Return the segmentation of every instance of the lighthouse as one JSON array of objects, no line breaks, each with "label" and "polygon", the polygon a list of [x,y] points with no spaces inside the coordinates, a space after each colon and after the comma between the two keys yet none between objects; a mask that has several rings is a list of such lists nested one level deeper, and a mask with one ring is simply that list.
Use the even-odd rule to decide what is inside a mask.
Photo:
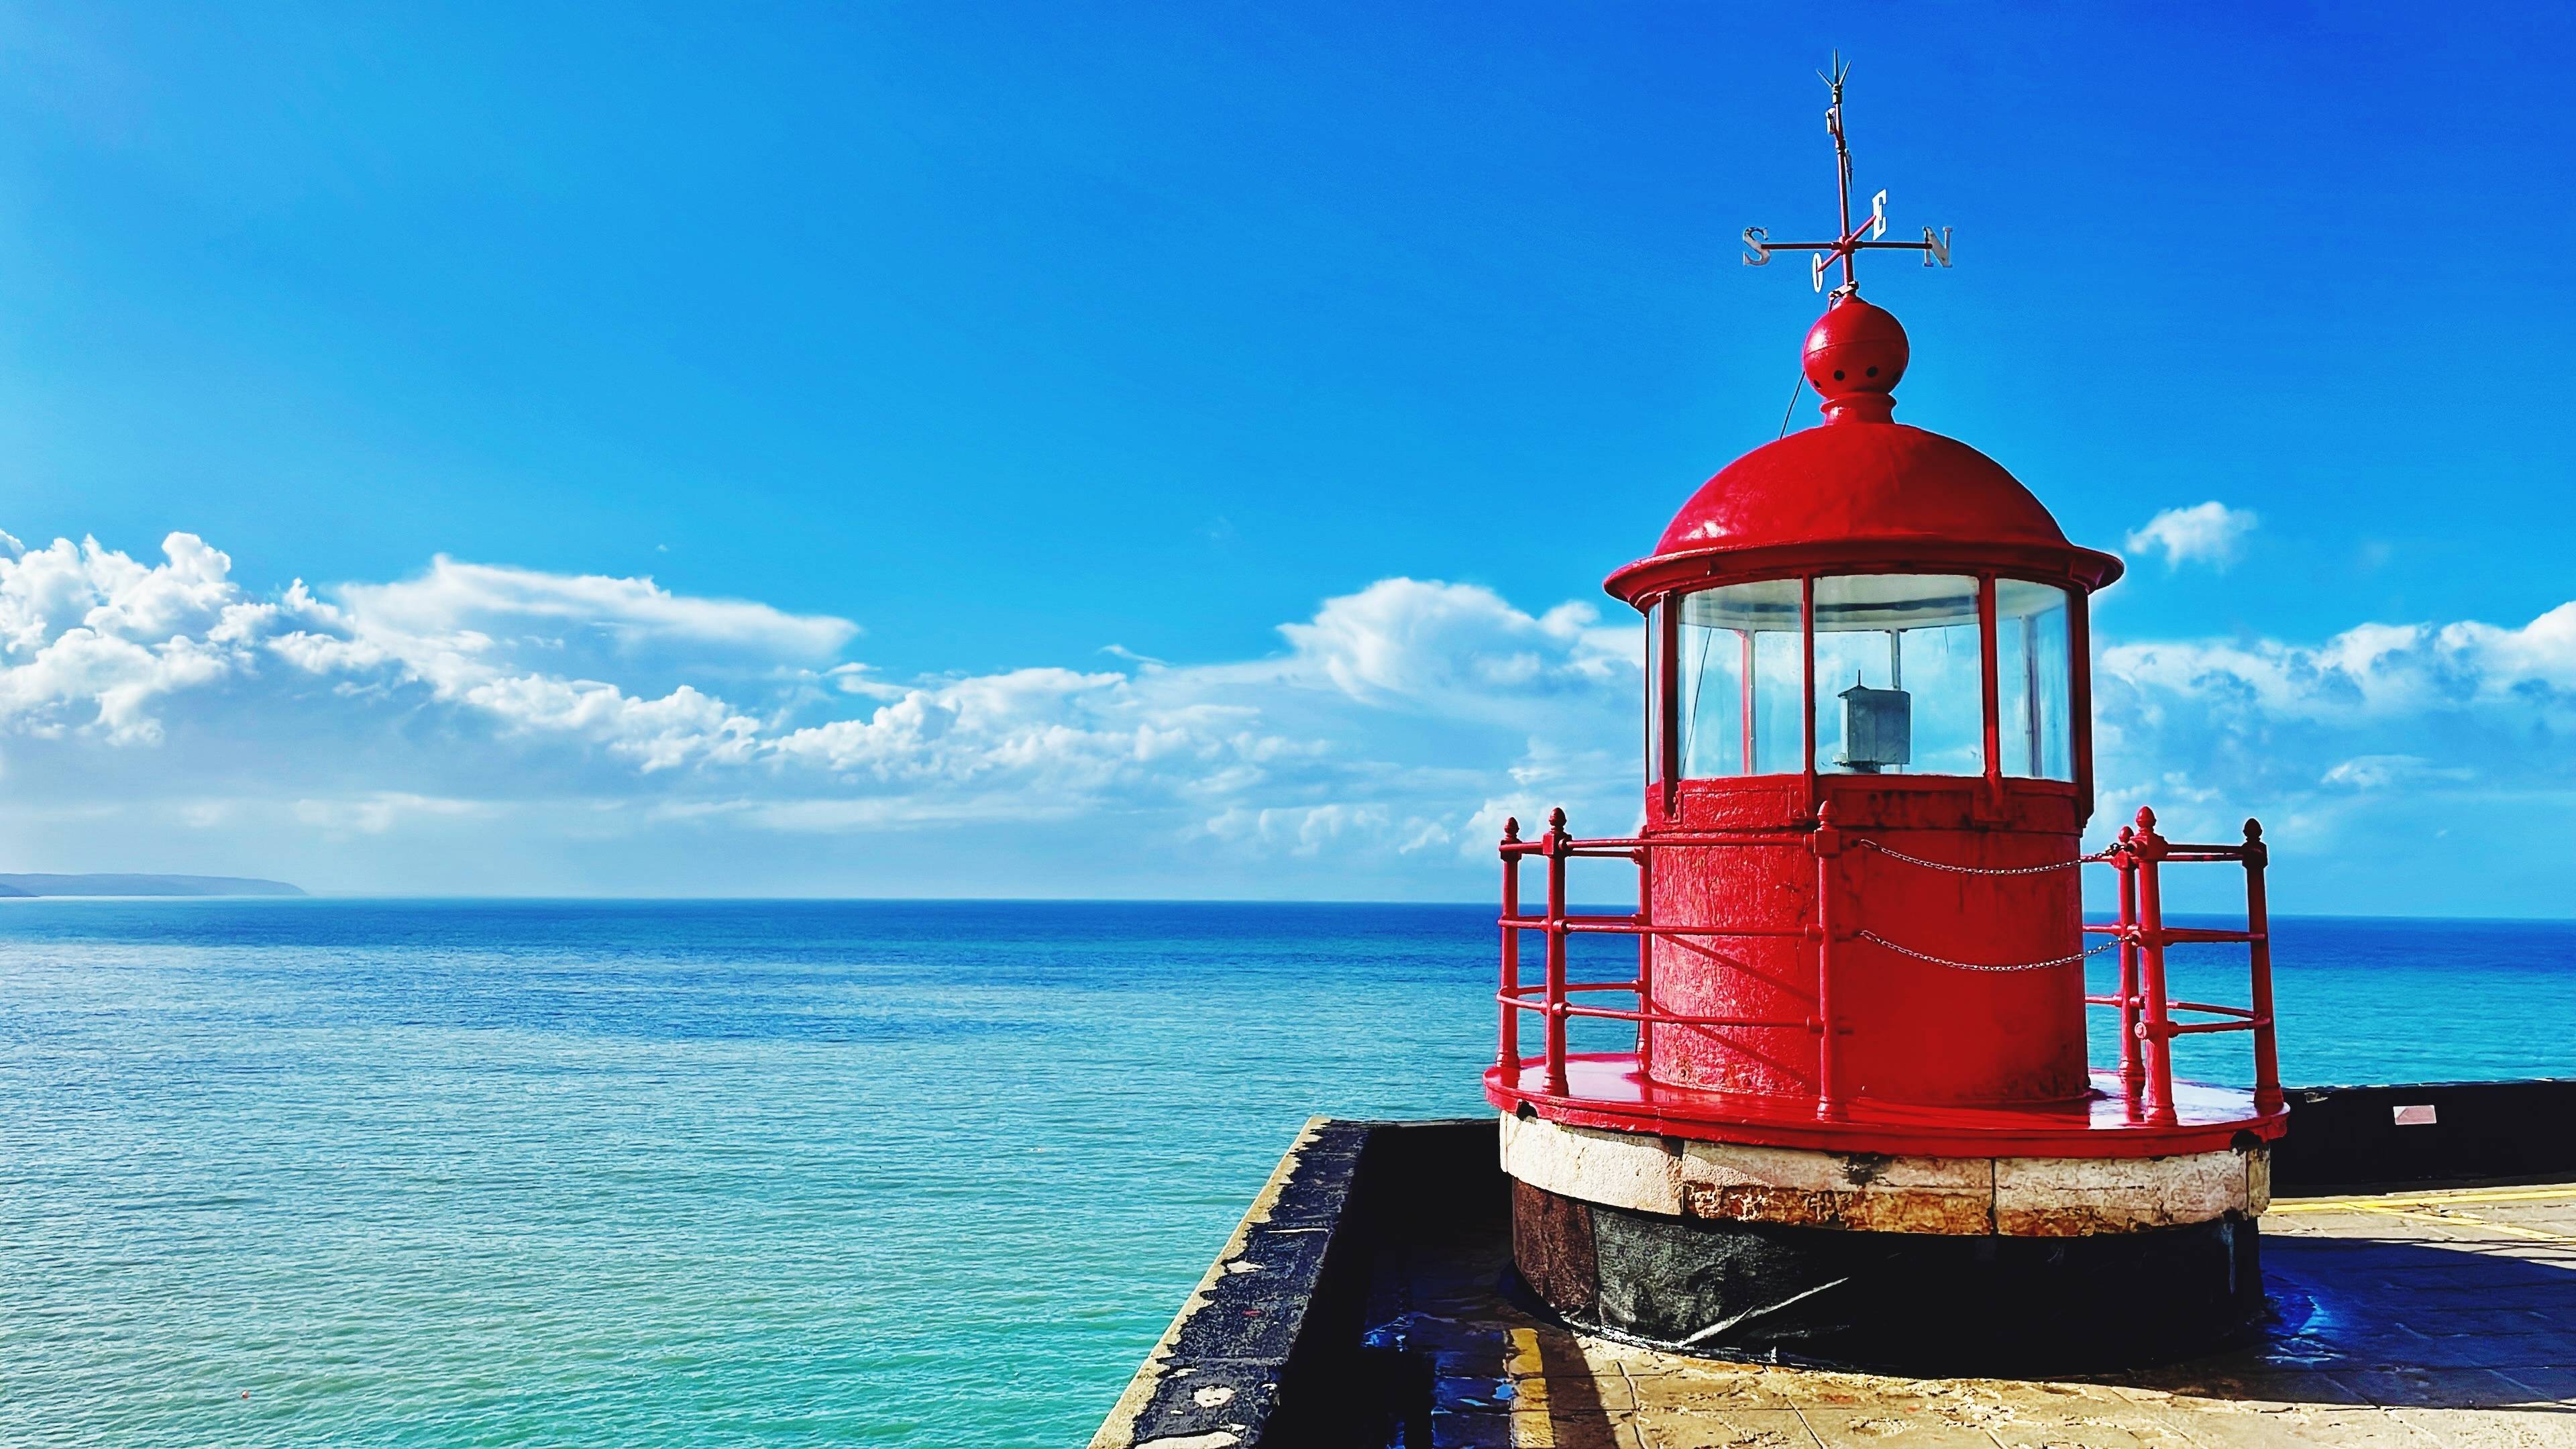
[{"label": "lighthouse", "polygon": [[[1808,251],[1817,287],[1838,278],[1800,356],[1823,417],[1730,463],[1685,501],[1650,552],[1605,582],[1644,622],[1643,824],[1631,838],[1578,838],[1559,810],[1542,829],[1504,831],[1498,1050],[1485,1079],[1513,1192],[1513,1265],[1530,1294],[1575,1327],[1686,1352],[1930,1371],[2100,1368],[2188,1355],[2228,1343],[2263,1310],[2256,1224],[2268,1201],[2268,1150],[2288,1121],[2277,1079],[2260,826],[2216,844],[2169,840],[2144,809],[2098,852],[2082,847],[2095,802],[2087,606],[2122,570],[2118,557],[2072,543],[2031,491],[1985,452],[1894,417],[1912,346],[1897,318],[1858,294],[1863,255],[1898,251],[1947,267],[1949,233],[1889,241],[1883,191],[1855,222],[1838,67],[1829,111],[1844,221],[1832,241],[1777,243],[1748,230],[1748,263]],[[2181,868],[2242,870],[2243,924],[2184,927],[2165,921],[2165,878]],[[2184,1001],[2167,991],[2167,950],[2185,942],[2242,946],[2242,1000]],[[1568,865],[1589,858],[1636,868],[1636,910],[1587,913],[1568,903]],[[2177,1039],[2238,1032],[2249,1048],[2242,1087],[2177,1079]],[[1579,936],[1634,937],[1609,979],[1575,979],[1568,944]],[[2099,1013],[2117,1050],[2088,1052],[2087,1015]],[[2083,878],[2091,873],[2105,920],[2087,921]]]}]

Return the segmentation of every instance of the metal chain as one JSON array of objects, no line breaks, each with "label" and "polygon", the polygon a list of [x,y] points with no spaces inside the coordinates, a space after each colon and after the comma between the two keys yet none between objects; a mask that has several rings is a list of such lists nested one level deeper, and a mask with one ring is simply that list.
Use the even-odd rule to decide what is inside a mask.
[{"label": "metal chain", "polygon": [[2110,940],[2073,955],[2035,962],[2003,965],[1964,962],[1935,956],[1900,945],[1864,928],[1855,933],[1858,938],[1911,958],[1948,968],[1979,972],[2006,973],[2046,969],[2079,963],[2118,944],[2117,940]]},{"label": "metal chain", "polygon": [[1907,854],[1868,838],[1855,838],[1851,843],[1904,862],[1935,870],[1966,875],[2003,877],[2042,874],[2076,867],[2086,863],[2109,860],[2118,853],[2115,847],[2070,861],[2023,867],[1974,867],[1930,860]]}]

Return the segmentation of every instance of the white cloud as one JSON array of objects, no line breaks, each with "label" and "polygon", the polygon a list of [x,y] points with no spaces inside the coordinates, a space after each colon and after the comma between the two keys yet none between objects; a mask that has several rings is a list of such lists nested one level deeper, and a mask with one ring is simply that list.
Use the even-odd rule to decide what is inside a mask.
[{"label": "white cloud", "polygon": [[[149,564],[86,539],[0,553],[0,843],[50,829],[47,862],[74,843],[124,841],[122,856],[63,865],[287,874],[277,858],[308,860],[319,884],[362,889],[473,888],[486,855],[508,889],[624,888],[655,860],[683,862],[678,888],[750,890],[857,843],[957,841],[922,877],[1015,894],[1084,887],[1186,893],[1484,894],[1503,817],[1531,824],[1561,803],[1581,834],[1624,834],[1639,820],[1638,627],[1576,602],[1532,612],[1479,585],[1391,577],[1322,602],[1263,657],[1191,666],[1095,652],[1085,665],[899,679],[841,655],[859,635],[850,621],[676,594],[649,580],[550,575],[439,559],[411,580],[252,595],[219,549],[176,533]],[[2095,672],[2103,829],[2145,802],[2194,839],[2261,813],[2285,855],[2411,816],[2521,818],[2535,800],[2576,799],[2576,602],[2512,626],[2473,621],[2362,624],[2325,638],[2107,641]],[[877,857],[869,875],[824,875],[810,889],[900,890]],[[195,855],[137,860],[184,833]],[[596,853],[600,875],[568,874]]]},{"label": "white cloud", "polygon": [[1533,711],[1558,730],[1626,729],[1636,692],[1635,629],[1604,626],[1588,604],[1528,614],[1482,586],[1394,578],[1324,602],[1310,620],[1283,626],[1281,652],[1240,663],[1177,667],[1121,651],[1112,669],[1028,668],[902,683],[838,655],[860,632],[849,620],[675,594],[646,579],[564,576],[438,558],[417,578],[253,597],[231,578],[230,559],[191,534],[171,534],[153,565],[86,540],[0,558],[0,731],[94,751],[139,778],[173,711],[191,710],[197,763],[258,781],[261,799],[235,807],[193,793],[189,824],[284,820],[340,838],[398,836],[411,827],[504,808],[510,799],[559,801],[568,790],[651,805],[632,828],[746,828],[808,835],[1110,815],[1169,844],[1312,859],[1330,852],[1433,857],[1490,843],[1468,829],[1487,801],[1539,786],[1598,790],[1603,782],[1567,780]]},{"label": "white cloud", "polygon": [[1281,626],[1299,664],[1356,699],[1427,702],[1516,697],[1590,688],[1634,669],[1640,652],[1635,630],[1600,630],[1597,611],[1587,604],[1569,602],[1535,617],[1516,609],[1492,590],[1479,586],[1390,577],[1355,594],[1327,600],[1311,622]]},{"label": "white cloud", "polygon": [[524,630],[546,635],[596,634],[628,645],[669,640],[743,650],[786,659],[830,659],[859,632],[858,625],[838,617],[790,614],[757,602],[677,596],[647,578],[571,575],[461,562],[440,554],[421,577],[389,584],[351,585],[339,591],[348,616],[364,632],[416,640],[486,638]]},{"label": "white cloud", "polygon": [[2531,717],[2565,721],[2570,692],[2576,690],[2576,602],[2560,605],[2517,629],[2472,621],[2446,624],[2361,624],[2312,647],[2262,639],[2254,642],[2194,641],[2121,644],[2104,650],[2101,672],[2147,689],[2258,708],[2267,715],[2352,725],[2474,706],[2504,705]]},{"label": "white cloud", "polygon": [[2442,766],[2419,756],[2403,754],[2375,754],[2355,756],[2337,763],[2326,771],[2320,780],[2321,784],[2358,790],[2377,790],[2396,786],[2473,780],[2476,772],[2461,766]]},{"label": "white cloud", "polygon": [[351,585],[326,602],[299,581],[273,601],[254,600],[229,578],[231,559],[190,533],[172,533],[163,543],[164,562],[148,566],[92,540],[62,541],[0,561],[0,724],[38,732],[83,727],[122,745],[160,739],[154,708],[168,694],[258,673],[270,658],[314,676],[426,686],[433,698],[481,710],[506,729],[580,736],[653,770],[701,758],[743,760],[755,752],[760,725],[689,684],[642,696],[605,681],[526,668],[527,658],[571,658],[567,638],[607,641],[608,654],[582,650],[582,658],[637,661],[647,649],[711,651],[741,660],[827,659],[857,632],[845,619],[790,615],[757,603],[677,597],[646,579],[558,576],[437,559],[421,577],[389,585]]},{"label": "white cloud", "polygon": [[[2380,868],[2400,873],[2373,893],[2347,902],[2347,908],[2391,910],[2425,879],[2443,878],[2458,895],[2486,890],[2480,880],[2524,879],[2532,860],[2566,855],[2550,831],[2527,837],[2576,786],[2576,602],[2514,627],[2477,622],[2360,625],[2312,645],[2273,640],[2132,642],[2104,649],[2096,673],[2098,775],[2105,785],[2098,831],[2148,802],[2181,834],[2204,839],[2257,814],[2271,824],[2274,846],[2351,879]],[[2474,850],[2442,835],[2451,825],[2474,819],[2484,823]],[[2556,899],[2490,904],[2484,909],[2564,910]]]},{"label": "white cloud", "polygon": [[2126,547],[2132,552],[2150,554],[2161,551],[2169,571],[2197,561],[2223,570],[2238,559],[2244,539],[2258,526],[2259,518],[2253,510],[2234,509],[2214,500],[2191,506],[2165,509],[2126,536]]},{"label": "white cloud", "polygon": [[297,822],[330,831],[381,835],[403,823],[423,817],[454,819],[488,818],[500,812],[486,802],[430,797],[398,791],[378,791],[347,798],[327,799],[300,799],[293,802],[292,811]]},{"label": "white cloud", "polygon": [[86,539],[80,546],[63,539],[31,553],[11,539],[11,557],[0,559],[0,724],[42,733],[84,724],[120,744],[148,743],[160,737],[160,722],[149,712],[163,695],[211,684],[240,665],[242,644],[265,615],[227,582],[230,560],[192,535],[174,532],[164,544],[165,563],[148,567]]}]

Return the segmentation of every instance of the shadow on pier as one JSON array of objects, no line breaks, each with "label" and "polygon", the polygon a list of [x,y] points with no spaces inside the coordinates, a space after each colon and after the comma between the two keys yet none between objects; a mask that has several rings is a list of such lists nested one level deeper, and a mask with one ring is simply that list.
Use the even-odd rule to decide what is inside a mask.
[{"label": "shadow on pier", "polygon": [[[1705,1360],[1573,1333],[1553,1320],[1510,1270],[1509,1193],[1492,1120],[1311,1123],[1236,1237],[1095,1440],[1094,1449],[1167,1442],[1197,1445],[1838,1445],[1922,1427],[1927,1442],[2126,1444],[2163,1437],[2207,1445],[2342,1442],[2576,1442],[2576,1168],[2485,1120],[2555,1106],[2550,1122],[2576,1123],[2576,1082],[2479,1088],[2347,1089],[2335,1105],[2359,1136],[2392,1119],[2385,1097],[2448,1093],[2440,1116],[2464,1129],[2378,1157],[2394,1181],[2354,1183],[2373,1159],[2311,1107],[2308,1161],[2276,1158],[2276,1201],[2262,1222],[2261,1259],[2271,1317],[2256,1340],[2208,1357],[2115,1373],[2035,1377],[1917,1377],[1814,1366]],[[1943,1305],[1924,1304],[1921,1331],[1930,1344],[1942,1333]],[[2341,1197],[2301,1196],[2327,1185],[2369,1189]]]}]

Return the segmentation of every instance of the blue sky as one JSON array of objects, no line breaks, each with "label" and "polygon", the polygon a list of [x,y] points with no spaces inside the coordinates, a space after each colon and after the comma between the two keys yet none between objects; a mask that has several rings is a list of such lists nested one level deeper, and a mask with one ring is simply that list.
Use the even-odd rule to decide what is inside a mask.
[{"label": "blue sky", "polygon": [[1887,188],[1898,227],[1955,226],[1955,269],[1881,268],[1866,280],[1915,338],[1899,417],[1977,443],[2031,484],[2077,540],[2128,552],[2135,570],[2101,605],[2105,787],[2192,821],[2265,813],[2282,845],[2281,901],[2311,910],[2566,915],[2576,698],[2576,508],[2553,343],[2572,329],[2564,266],[2570,21],[2546,10],[1764,7],[531,7],[438,14],[276,5],[245,15],[85,5],[0,8],[0,514],[21,547],[0,602],[0,855],[11,868],[230,870],[349,891],[1482,896],[1492,820],[1561,800],[1606,832],[1634,818],[1633,664],[1600,576],[1643,551],[1697,481],[1776,430],[1814,298],[1796,267],[1741,268],[1739,230],[1814,231],[1831,205],[1817,66],[1844,50],[1861,189]]}]

